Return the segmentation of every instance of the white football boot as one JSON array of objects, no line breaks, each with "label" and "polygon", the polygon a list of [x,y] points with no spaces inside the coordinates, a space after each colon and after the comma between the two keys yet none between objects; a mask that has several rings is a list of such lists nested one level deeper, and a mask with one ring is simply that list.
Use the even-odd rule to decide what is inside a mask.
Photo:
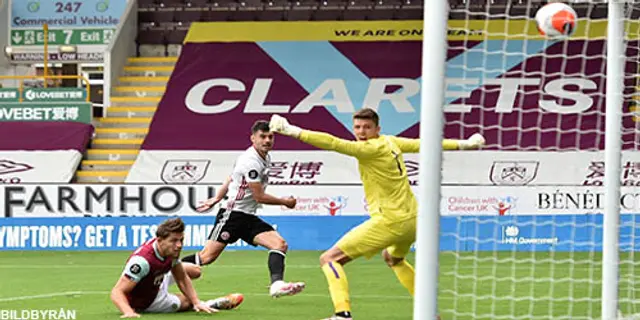
[{"label": "white football boot", "polygon": [[303,291],[305,287],[305,282],[285,282],[280,280],[273,283],[270,287],[270,295],[274,298],[282,297],[283,296],[294,295],[299,293]]}]

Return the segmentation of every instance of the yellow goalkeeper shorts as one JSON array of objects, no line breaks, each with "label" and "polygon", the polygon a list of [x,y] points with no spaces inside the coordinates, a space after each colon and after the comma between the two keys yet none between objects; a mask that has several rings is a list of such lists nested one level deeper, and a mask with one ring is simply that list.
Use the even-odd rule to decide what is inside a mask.
[{"label": "yellow goalkeeper shorts", "polygon": [[380,253],[383,249],[387,249],[390,255],[397,258],[403,258],[408,254],[416,238],[416,218],[402,221],[388,221],[379,217],[372,217],[372,218],[355,227],[348,232],[338,241],[336,245],[344,254],[353,259],[363,256],[369,259],[375,255]]}]

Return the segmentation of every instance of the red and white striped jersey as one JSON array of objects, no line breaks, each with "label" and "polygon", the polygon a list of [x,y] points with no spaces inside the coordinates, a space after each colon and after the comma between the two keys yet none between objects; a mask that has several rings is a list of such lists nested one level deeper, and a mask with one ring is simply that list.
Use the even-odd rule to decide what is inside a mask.
[{"label": "red and white striped jersey", "polygon": [[268,182],[268,170],[271,159],[269,154],[265,159],[261,157],[255,148],[251,146],[239,156],[234,165],[227,195],[228,197],[226,207],[228,210],[239,211],[250,214],[256,214],[256,211],[261,205],[255,200],[251,191],[248,187],[248,183],[258,182],[262,184],[263,190],[266,190]]}]

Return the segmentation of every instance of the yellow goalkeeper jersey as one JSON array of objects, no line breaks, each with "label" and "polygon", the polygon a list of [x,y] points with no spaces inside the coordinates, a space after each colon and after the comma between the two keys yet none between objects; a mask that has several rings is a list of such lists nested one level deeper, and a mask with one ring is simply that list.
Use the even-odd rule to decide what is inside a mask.
[{"label": "yellow goalkeeper jersey", "polygon": [[417,201],[410,187],[402,153],[419,153],[419,139],[412,139],[381,135],[377,138],[364,141],[351,141],[337,138],[329,134],[307,130],[303,130],[298,138],[302,141],[322,149],[334,151],[357,158],[359,163],[359,170],[364,189],[369,212],[371,216],[378,216],[391,221],[402,221],[417,216],[418,206]]}]

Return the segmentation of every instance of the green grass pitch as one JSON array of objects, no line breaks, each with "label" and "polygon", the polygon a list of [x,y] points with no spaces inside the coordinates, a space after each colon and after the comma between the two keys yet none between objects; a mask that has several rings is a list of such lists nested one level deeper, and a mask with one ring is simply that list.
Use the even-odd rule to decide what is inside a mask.
[{"label": "green grass pitch", "polygon": [[[45,309],[76,309],[78,319],[119,319],[120,314],[109,298],[109,292],[119,276],[130,253],[122,251],[118,252],[8,252],[0,252],[0,310]],[[333,310],[325,278],[318,265],[320,251],[293,251],[288,253],[285,280],[306,281],[307,287],[304,292],[296,296],[273,299],[268,294],[269,281],[266,251],[228,251],[223,253],[217,262],[203,268],[203,277],[193,281],[201,300],[214,298],[227,293],[238,292],[245,294],[245,300],[239,308],[211,315],[197,314],[193,312],[161,315],[143,315],[142,319],[201,319],[211,317],[217,319],[257,319],[261,320],[290,319],[320,319],[330,316]],[[412,315],[412,300],[408,293],[397,281],[392,271],[384,263],[380,256],[370,260],[360,259],[346,266],[352,296],[353,312],[360,319],[410,319]],[[170,291],[179,290],[174,284]]]},{"label": "green grass pitch", "polygon": [[[510,253],[465,253],[459,256],[443,251],[440,260],[439,306],[442,311],[442,319],[598,319],[600,312],[600,255],[585,253]],[[129,252],[33,252],[0,252],[0,310],[47,309],[77,309],[77,319],[119,319],[120,314],[109,299],[109,292],[121,272]],[[318,265],[319,251],[291,251],[287,258],[286,280],[307,282],[307,289],[298,296],[273,299],[268,296],[267,251],[226,251],[215,264],[204,267],[203,277],[193,282],[202,300],[209,299],[228,293],[239,292],[245,294],[246,300],[237,310],[223,311],[214,315],[187,313],[160,315],[142,315],[146,319],[199,319],[213,317],[220,319],[250,319],[269,320],[282,319],[317,320],[328,316],[333,312],[325,278]],[[352,297],[352,303],[355,319],[412,319],[413,300],[378,255],[371,260],[359,259],[346,266]],[[622,264],[620,275],[621,309],[626,312],[640,313],[640,304],[635,303],[633,281],[627,281],[634,273],[633,264]],[[622,255],[623,260],[629,260],[630,256]]]}]

